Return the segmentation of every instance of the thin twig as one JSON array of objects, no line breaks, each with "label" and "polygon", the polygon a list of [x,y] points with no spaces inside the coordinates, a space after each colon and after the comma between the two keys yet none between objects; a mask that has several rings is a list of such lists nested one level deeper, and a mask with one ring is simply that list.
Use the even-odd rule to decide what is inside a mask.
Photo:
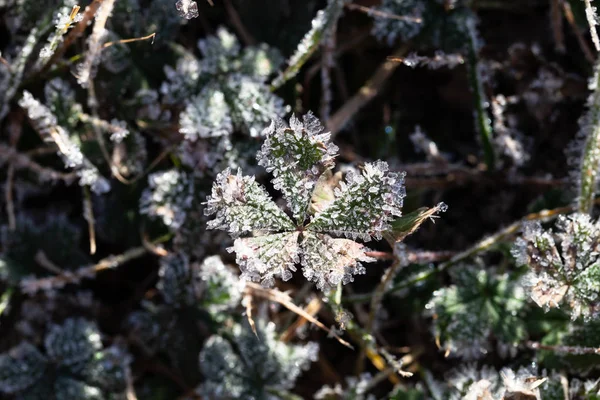
[{"label": "thin twig", "polygon": [[600,354],[600,348],[588,347],[569,346],[561,345],[546,345],[536,342],[529,341],[526,344],[527,347],[534,350],[545,350],[552,351],[558,353],[569,354],[573,355],[594,354]]},{"label": "thin twig", "polygon": [[[296,321],[287,328],[285,332],[281,335],[280,340],[283,342],[287,342],[291,340],[295,335],[298,330],[309,321],[305,318],[300,316]],[[315,297],[306,305],[305,310],[309,315],[313,316],[317,315],[320,310],[322,306],[322,301],[317,297]]]},{"label": "thin twig", "polygon": [[156,33],[153,33],[146,36],[135,38],[121,39],[116,41],[108,42],[104,43],[102,47],[103,49],[111,46],[117,44],[124,44],[147,40],[152,39],[152,45],[154,42],[154,38],[155,40]]},{"label": "thin twig", "polygon": [[10,163],[8,167],[7,172],[5,192],[6,210],[8,218],[8,227],[10,231],[16,231],[16,223],[15,210],[13,196],[13,187],[15,167],[14,163]]},{"label": "thin twig", "polygon": [[113,269],[129,261],[147,254],[146,248],[142,246],[131,249],[120,255],[113,255],[105,258],[93,265],[82,267],[74,271],[62,271],[56,276],[34,279],[26,279],[21,282],[21,287],[23,291],[29,294],[33,294],[41,290],[48,290],[61,288],[68,284],[75,284],[86,278],[93,278],[97,273],[107,269]]},{"label": "thin twig", "polygon": [[93,213],[93,209],[91,195],[89,187],[85,186],[83,188],[84,197],[83,202],[83,215],[88,224],[88,228],[90,251],[91,256],[96,253],[96,244],[95,223],[95,219]]},{"label": "thin twig", "polygon": [[34,161],[24,154],[20,153],[15,149],[2,144],[0,144],[0,165],[5,162],[9,162],[16,170],[27,169],[37,174],[40,180],[62,181],[68,184],[72,183],[78,176],[74,173],[65,173],[53,170],[49,168],[42,166]]},{"label": "thin twig", "polygon": [[560,2],[561,4],[562,0],[550,0],[550,20],[554,39],[556,52],[563,53],[566,51],[565,43],[565,39],[563,31],[563,22]]},{"label": "thin twig", "polygon": [[246,28],[241,19],[239,14],[231,2],[231,0],[223,0],[224,6],[233,26],[236,30],[239,36],[242,40],[246,46],[251,46],[256,44],[256,41]]},{"label": "thin twig", "polygon": [[356,4],[351,3],[344,6],[351,10],[358,11],[362,12],[370,16],[375,16],[383,18],[399,20],[403,21],[407,21],[415,23],[421,23],[422,19],[419,17],[406,16],[402,16],[385,12],[371,8]]},{"label": "thin twig", "polygon": [[261,297],[279,303],[291,311],[306,319],[335,338],[339,343],[353,350],[353,348],[349,343],[340,337],[334,332],[304,310],[293,303],[290,297],[284,293],[274,289],[268,289],[251,282],[247,282],[245,290],[250,292],[255,296]]},{"label": "thin twig", "polygon": [[[327,127],[333,137],[344,127],[357,112],[379,94],[385,83],[393,73],[401,64],[393,61],[385,60],[378,68],[368,81],[339,109],[334,113],[327,123]],[[391,56],[402,58],[410,48],[405,44],[395,51]]]}]

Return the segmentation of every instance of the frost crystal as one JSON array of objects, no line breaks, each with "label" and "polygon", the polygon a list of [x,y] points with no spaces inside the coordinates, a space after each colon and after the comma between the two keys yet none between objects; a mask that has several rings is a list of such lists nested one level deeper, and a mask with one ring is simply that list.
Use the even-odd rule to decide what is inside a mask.
[{"label": "frost crystal", "polygon": [[316,361],[318,350],[318,344],[312,342],[305,345],[291,345],[278,341],[275,336],[275,325],[271,323],[266,325],[260,320],[257,325],[257,338],[248,326],[234,325],[231,343],[219,335],[210,337],[200,355],[200,367],[206,379],[197,391],[205,398],[267,399],[274,400],[281,397],[272,394],[272,390],[284,390],[292,388],[295,382],[302,372],[312,361]]},{"label": "frost crystal", "polygon": [[178,0],[176,3],[176,9],[179,11],[179,15],[189,20],[195,18],[199,16],[198,7],[196,1],[190,0]]},{"label": "frost crystal", "polygon": [[338,148],[330,142],[330,133],[324,132],[324,128],[316,117],[309,113],[300,121],[294,115],[290,120],[289,128],[281,121],[273,121],[265,131],[265,138],[261,151],[257,154],[258,164],[264,167],[266,171],[273,174],[272,182],[275,189],[281,191],[298,223],[303,224],[309,202],[316,183],[319,178],[325,171],[334,167],[334,161]]},{"label": "frost crystal", "polygon": [[[253,177],[242,176],[240,169],[235,175],[228,169],[218,175],[207,201],[206,215],[216,215],[208,224],[209,229],[220,229],[228,232],[236,239],[233,248],[244,279],[261,282],[267,286],[273,285],[275,277],[290,279],[298,263],[302,265],[304,277],[315,282],[320,290],[327,290],[339,283],[351,283],[353,275],[365,273],[361,263],[375,261],[365,253],[369,250],[353,240],[359,237],[365,240],[380,239],[394,217],[400,215],[404,196],[403,175],[389,172],[387,164],[381,161],[365,164],[362,173],[350,172],[344,182],[329,179],[326,173],[333,167],[337,147],[330,143],[330,136],[312,114],[307,114],[302,121],[292,116],[289,128],[282,121],[275,121],[265,130],[266,139],[257,157],[260,165],[273,174],[273,186],[282,192],[296,220],[296,224],[272,201],[266,190],[256,183]],[[340,185],[331,189],[331,201],[319,201],[317,207],[312,200],[318,182],[322,185]],[[333,238],[330,234],[346,236],[352,240]],[[325,194],[323,187],[319,187],[320,196]],[[254,237],[239,237],[253,233]]]},{"label": "frost crystal", "polygon": [[[590,215],[577,213],[567,217],[561,216],[556,224],[557,232],[543,231],[539,222],[531,222],[524,226],[522,236],[516,240],[513,254],[519,264],[530,266],[531,270],[527,277],[526,284],[529,288],[531,297],[539,306],[547,309],[559,307],[563,302],[569,305],[572,318],[576,318],[580,315],[589,318],[597,316],[599,310],[600,274],[600,223],[592,221]],[[558,241],[559,245],[555,242],[555,237]]]}]

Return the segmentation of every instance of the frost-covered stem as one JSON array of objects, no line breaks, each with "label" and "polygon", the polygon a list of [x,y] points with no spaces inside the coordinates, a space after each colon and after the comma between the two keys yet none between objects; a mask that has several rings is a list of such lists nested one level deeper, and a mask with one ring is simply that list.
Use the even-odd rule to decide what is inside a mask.
[{"label": "frost-covered stem", "polygon": [[545,350],[552,351],[558,353],[574,355],[593,354],[600,354],[600,348],[586,347],[571,346],[559,345],[545,345],[538,342],[530,342],[532,341],[526,343],[527,347],[534,350]]},{"label": "frost-covered stem", "polygon": [[595,15],[596,7],[591,6],[591,0],[584,0],[585,6],[585,10],[586,18],[589,24],[591,37],[597,51],[600,51],[600,39],[596,27],[597,23],[596,14]]},{"label": "frost-covered stem", "polygon": [[58,20],[57,20],[55,32],[49,37],[48,42],[42,49],[39,54],[39,57],[34,67],[34,70],[39,70],[47,63],[63,40],[64,36],[72,26],[75,23],[79,22],[82,17],[79,13],[80,8],[78,5],[74,5],[69,15],[63,15],[64,10],[62,10],[57,14]]},{"label": "frost-covered stem", "polygon": [[93,17],[104,0],[94,0],[91,4],[87,6],[79,23],[71,30],[62,43],[54,53],[48,62],[41,68],[40,73],[47,71],[51,65],[61,58],[67,49],[85,30],[88,25],[88,23]]},{"label": "frost-covered stem", "polygon": [[89,266],[83,267],[74,271],[66,271],[58,275],[50,277],[37,279],[25,279],[21,281],[21,286],[24,292],[31,294],[41,290],[49,290],[63,287],[68,284],[76,284],[85,278],[92,278],[99,272],[108,269],[112,269],[132,260],[140,257],[147,253],[147,250],[143,245],[129,250],[120,255],[107,257],[103,259],[96,264]]},{"label": "frost-covered stem", "polygon": [[52,181],[56,181],[60,180],[68,184],[72,183],[77,177],[75,173],[64,173],[47,168],[30,159],[27,155],[20,153],[15,149],[6,145],[0,144],[0,165],[6,161],[10,162],[14,167],[16,169],[27,169],[38,175],[39,179],[42,181],[48,180]]},{"label": "frost-covered stem", "polygon": [[312,22],[312,26],[308,33],[302,39],[293,55],[289,59],[287,68],[276,77],[271,84],[271,90],[275,90],[282,86],[287,81],[297,75],[300,69],[308,60],[320,45],[321,41],[331,34],[332,29],[336,24],[343,10],[346,0],[329,0],[325,9],[319,11]]},{"label": "frost-covered stem", "polygon": [[495,156],[492,141],[493,133],[490,119],[486,111],[487,105],[486,97],[483,89],[483,85],[480,67],[478,60],[478,37],[474,20],[470,19],[467,24],[468,34],[468,58],[467,56],[469,81],[474,98],[475,108],[476,128],[479,134],[484,154],[484,159],[489,171],[494,169]]},{"label": "frost-covered stem", "polygon": [[563,11],[565,17],[577,39],[578,43],[586,58],[590,63],[595,63],[595,57],[592,51],[581,32],[573,14],[571,6],[568,1],[562,1]]},{"label": "frost-covered stem", "polygon": [[85,59],[78,69],[77,74],[77,78],[80,85],[86,88],[95,72],[95,68],[100,59],[100,55],[103,48],[103,42],[107,35],[107,31],[105,27],[107,21],[113,9],[116,0],[104,0],[101,5],[96,14],[94,26],[91,34],[88,40],[88,47]]},{"label": "frost-covered stem", "polygon": [[374,328],[374,324],[382,302],[386,289],[402,265],[398,257],[386,271],[382,277],[380,282],[376,288],[371,299],[370,306],[369,316],[366,327],[367,332],[372,333]]},{"label": "frost-covered stem", "polygon": [[[401,64],[395,61],[388,59],[379,66],[375,72],[363,86],[341,107],[333,114],[327,123],[327,127],[333,138],[345,126],[358,111],[378,95],[387,80]],[[403,58],[409,49],[408,45],[403,45],[393,53],[391,57],[396,58]]]},{"label": "frost-covered stem", "polygon": [[421,23],[422,19],[418,17],[408,16],[404,16],[393,14],[372,8],[371,8],[357,4],[350,3],[345,5],[348,9],[357,11],[362,12],[372,17],[374,16],[381,18],[393,19],[403,21],[409,21],[413,23]]},{"label": "frost-covered stem", "polygon": [[577,181],[578,186],[577,211],[584,213],[589,213],[592,208],[598,182],[598,170],[600,167],[600,92],[599,88],[600,72],[600,61],[596,65],[593,77],[590,82],[590,89],[593,91],[588,99],[588,111],[582,118],[580,122],[580,130],[579,134],[584,140]]},{"label": "frost-covered stem", "polygon": [[320,112],[322,120],[326,123],[329,118],[331,110],[332,95],[331,86],[331,71],[335,66],[334,55],[336,44],[335,36],[336,28],[334,25],[328,38],[324,40],[322,53],[321,74],[322,89],[321,108]]}]

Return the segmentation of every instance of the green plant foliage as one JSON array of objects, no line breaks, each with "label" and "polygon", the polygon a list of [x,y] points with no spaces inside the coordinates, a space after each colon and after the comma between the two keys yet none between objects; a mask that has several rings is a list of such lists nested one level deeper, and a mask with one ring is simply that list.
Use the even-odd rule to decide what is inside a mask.
[{"label": "green plant foliage", "polygon": [[589,215],[583,214],[574,214],[568,217],[561,216],[556,225],[557,231],[544,231],[539,223],[532,223],[525,226],[523,232],[523,236],[517,240],[513,252],[519,264],[528,266],[531,270],[526,282],[533,300],[541,307],[550,308],[557,307],[562,304],[567,304],[573,320],[581,315],[587,318],[594,318],[598,311],[597,299],[600,288],[598,284],[598,277],[600,273],[600,265],[598,261],[598,251],[599,229],[598,222],[594,223]]},{"label": "green plant foliage", "polygon": [[426,306],[429,314],[433,316],[433,334],[440,340],[445,351],[466,359],[476,359],[485,356],[491,348],[490,340],[493,336],[503,348],[502,352],[508,355],[514,352],[517,346],[525,337],[526,333],[523,318],[525,302],[525,294],[520,282],[506,274],[500,275],[493,272],[481,269],[477,266],[458,266],[451,273],[453,285],[436,291],[430,303]]},{"label": "green plant foliage", "polygon": [[309,343],[305,345],[288,345],[276,340],[274,324],[266,324],[259,322],[256,336],[248,326],[237,325],[233,327],[231,338],[216,336],[210,337],[200,355],[200,367],[207,380],[199,387],[198,391],[201,395],[216,399],[239,398],[278,399],[284,391],[292,388],[296,380],[303,370],[307,369],[312,361],[316,361],[318,346],[314,343]]},{"label": "green plant foliage", "polygon": [[51,326],[44,340],[45,356],[31,343],[24,342],[6,353],[0,355],[0,366],[2,366],[2,377],[0,381],[0,391],[6,394],[16,394],[18,399],[32,399],[43,398],[59,400],[76,398],[80,399],[101,400],[111,393],[123,393],[125,388],[125,372],[127,357],[124,353],[109,355],[117,349],[103,349],[99,332],[96,326],[88,321],[79,319],[68,319],[61,325]]},{"label": "green plant foliage", "polygon": [[[329,135],[312,114],[306,114],[302,121],[292,116],[289,128],[282,122],[273,122],[266,132],[267,137],[257,157],[260,165],[273,174],[273,186],[282,192],[297,221],[295,225],[289,218],[270,198],[265,189],[258,184],[253,177],[242,176],[240,171],[235,175],[228,169],[219,174],[207,202],[206,215],[216,215],[208,224],[208,228],[226,230],[235,238],[233,247],[244,278],[253,281],[259,281],[266,286],[273,286],[276,275],[286,281],[290,279],[297,263],[302,263],[304,276],[322,290],[327,290],[341,283],[353,281],[352,275],[365,273],[361,263],[375,260],[365,254],[367,249],[353,240],[359,238],[365,241],[382,238],[382,232],[389,230],[389,223],[395,216],[399,216],[404,196],[403,175],[389,172],[386,162],[366,163],[361,174],[351,171],[334,191],[335,197],[322,211],[313,216],[310,222],[304,223],[313,189],[323,172],[334,167],[333,160],[338,148],[329,141]],[[239,237],[253,231],[263,232],[261,236]],[[345,236],[351,239],[336,239],[329,234]]]}]

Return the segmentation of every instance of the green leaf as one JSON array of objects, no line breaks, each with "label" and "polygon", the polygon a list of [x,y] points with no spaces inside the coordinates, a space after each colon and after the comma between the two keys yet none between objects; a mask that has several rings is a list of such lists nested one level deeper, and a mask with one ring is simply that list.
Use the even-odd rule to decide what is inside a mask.
[{"label": "green leaf", "polygon": [[431,208],[423,207],[393,220],[390,224],[390,229],[384,233],[384,238],[393,246],[394,243],[401,241],[418,230],[421,225],[428,219],[432,219],[440,212],[445,212],[447,209],[447,205],[442,202]]}]

